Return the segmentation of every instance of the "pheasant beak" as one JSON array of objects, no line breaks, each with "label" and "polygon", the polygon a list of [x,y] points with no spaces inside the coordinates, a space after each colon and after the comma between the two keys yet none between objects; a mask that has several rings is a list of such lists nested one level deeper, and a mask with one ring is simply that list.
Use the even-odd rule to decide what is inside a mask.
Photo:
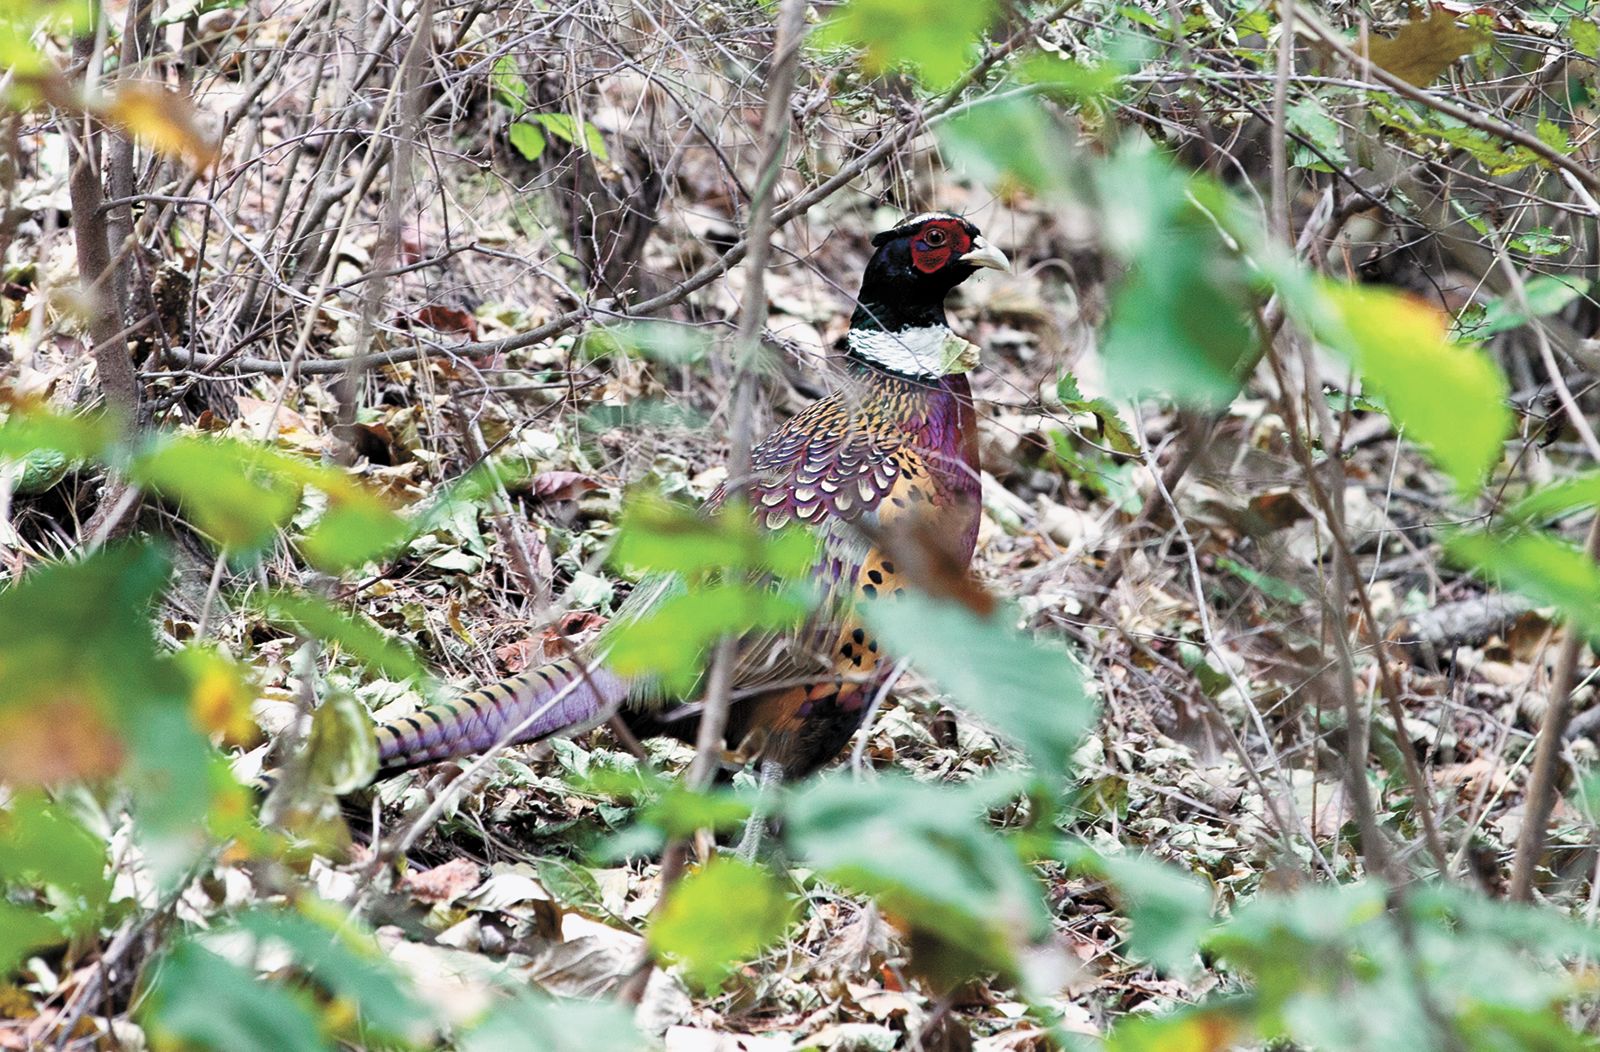
[{"label": "pheasant beak", "polygon": [[991,245],[980,236],[973,239],[972,250],[959,257],[960,261],[975,267],[1009,271],[1011,267],[1010,260],[1001,250]]}]

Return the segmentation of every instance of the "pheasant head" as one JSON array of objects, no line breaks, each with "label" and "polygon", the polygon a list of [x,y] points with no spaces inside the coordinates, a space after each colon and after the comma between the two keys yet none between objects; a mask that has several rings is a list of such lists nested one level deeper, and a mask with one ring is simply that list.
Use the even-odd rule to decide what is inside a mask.
[{"label": "pheasant head", "polygon": [[948,293],[980,269],[1009,269],[1009,261],[1003,252],[986,242],[974,223],[952,213],[932,212],[915,216],[873,238],[874,254],[866,268],[846,342],[847,354],[877,368],[908,377],[933,378],[971,370],[976,364],[976,348],[949,329],[943,303]]}]

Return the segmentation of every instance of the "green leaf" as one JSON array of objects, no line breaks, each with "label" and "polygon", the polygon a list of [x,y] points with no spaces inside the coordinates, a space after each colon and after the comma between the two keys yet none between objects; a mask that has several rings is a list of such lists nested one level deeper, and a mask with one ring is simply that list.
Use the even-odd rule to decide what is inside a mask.
[{"label": "green leaf", "polygon": [[952,164],[974,179],[1000,191],[1021,187],[1037,194],[1064,191],[1070,168],[1062,159],[1071,156],[1073,147],[1061,128],[1035,98],[1011,98],[977,103],[939,126],[940,145]]},{"label": "green leaf", "polygon": [[1057,786],[1068,774],[1071,755],[1094,714],[1094,705],[1086,691],[1082,666],[1063,649],[1034,642],[997,617],[981,618],[961,607],[910,592],[892,602],[868,604],[863,611],[873,628],[883,637],[885,650],[908,659],[917,670],[930,677],[958,703],[1015,740],[1026,752],[1039,774]]},{"label": "green leaf", "polygon": [[937,944],[927,947],[935,959],[921,962],[950,979],[981,970],[1015,971],[1026,944],[1048,931],[1050,920],[1037,883],[1014,849],[983,818],[990,801],[979,795],[993,790],[981,784],[957,787],[919,783],[895,774],[865,785],[843,777],[826,778],[784,802],[783,836],[794,856],[831,881],[876,899],[890,918],[926,934]]},{"label": "green leaf", "polygon": [[229,552],[248,554],[263,549],[289,520],[299,503],[300,486],[268,469],[276,461],[266,449],[242,442],[184,436],[163,436],[135,458],[128,468],[131,479],[177,500],[199,528]]},{"label": "green leaf", "polygon": [[1533,318],[1544,317],[1560,311],[1574,300],[1587,293],[1592,285],[1592,281],[1553,275],[1538,275],[1528,279],[1525,288],[1528,310],[1524,312],[1512,296],[1507,295],[1498,297],[1486,304],[1483,319],[1471,329],[1473,337],[1480,339],[1519,328]]},{"label": "green leaf", "polygon": [[716,859],[683,878],[672,888],[648,929],[649,944],[654,952],[682,965],[685,975],[698,986],[715,990],[733,971],[737,964],[752,958],[781,937],[795,917],[794,905],[768,869],[732,859]]},{"label": "green leaf", "polygon": [[1566,25],[1567,34],[1577,52],[1592,58],[1600,58],[1600,24],[1584,14],[1580,13],[1570,18]]},{"label": "green leaf", "polygon": [[572,116],[564,113],[542,113],[530,115],[530,119],[543,127],[544,131],[567,143],[575,146],[580,145],[602,162],[609,160],[602,132],[590,122],[580,122]]},{"label": "green leaf", "polygon": [[[1255,298],[1252,277],[1217,229],[1216,214],[1232,204],[1212,183],[1177,172],[1168,158],[1151,150],[1125,149],[1097,170],[1097,199],[1106,245],[1127,262],[1128,271],[1112,295],[1102,352],[1109,384],[1116,394],[1130,398],[1157,394],[1188,404],[1215,408],[1227,404],[1238,391],[1244,368],[1256,359],[1257,339],[1246,317]],[[1195,201],[1209,199],[1214,208],[1204,212]]]},{"label": "green leaf", "polygon": [[278,942],[289,948],[297,965],[333,993],[348,1000],[359,1009],[364,1030],[386,1037],[403,1038],[428,1019],[411,990],[405,989],[374,940],[339,909],[313,900],[302,900],[295,911],[260,906],[243,913],[220,931],[236,930],[251,935],[257,942]]},{"label": "green leaf", "polygon": [[331,574],[360,566],[389,554],[406,542],[411,533],[411,526],[373,493],[351,487],[337,495],[330,495],[328,507],[300,543],[301,550],[314,566]]},{"label": "green leaf", "polygon": [[1600,641],[1600,567],[1581,550],[1542,532],[1516,532],[1502,535],[1484,530],[1459,533],[1446,541],[1446,551],[1454,559],[1484,573],[1504,587],[1522,593],[1538,603],[1557,607],[1572,623],[1592,640]]},{"label": "green leaf", "polygon": [[185,769],[175,751],[183,744],[177,739],[164,743],[143,736],[161,708],[180,718],[187,718],[185,682],[157,647],[149,614],[168,577],[169,562],[149,546],[112,546],[78,561],[37,568],[0,592],[0,781],[16,786],[107,776],[122,768],[129,745],[155,750],[144,757],[151,769],[175,761],[174,777]]},{"label": "green leaf", "polygon": [[29,410],[14,413],[0,425],[0,460],[25,460],[33,453],[44,451],[55,452],[74,462],[99,458],[105,455],[118,438],[118,428],[115,418],[106,414],[65,415],[42,410]]},{"label": "green leaf", "polygon": [[546,149],[546,137],[539,127],[531,123],[520,121],[510,125],[508,131],[509,140],[514,148],[528,161],[536,161]]},{"label": "green leaf", "polygon": [[371,715],[355,696],[344,692],[332,692],[314,712],[308,742],[308,768],[312,782],[336,796],[369,784],[379,767],[376,741]]},{"label": "green leaf", "polygon": [[1293,144],[1295,152],[1293,162],[1296,166],[1317,171],[1334,171],[1329,162],[1341,169],[1350,166],[1349,158],[1344,148],[1342,128],[1317,98],[1307,96],[1289,106],[1286,112],[1287,127],[1317,149],[1315,154],[1298,143]]},{"label": "green leaf", "polygon": [[427,674],[424,665],[408,648],[364,618],[347,614],[324,599],[303,593],[279,590],[266,593],[257,600],[266,618],[292,629],[337,644],[362,664],[391,678],[420,679]]},{"label": "green leaf", "polygon": [[1081,872],[1109,881],[1132,924],[1128,945],[1133,954],[1150,961],[1168,972],[1192,972],[1203,935],[1213,926],[1211,891],[1173,866],[1138,855],[1102,854],[1084,847],[1069,849],[1064,860]]},{"label": "green leaf", "polygon": [[91,834],[59,804],[53,804],[35,791],[20,794],[5,811],[0,811],[0,887],[48,889],[53,913],[73,930],[80,930],[97,922],[109,902],[112,890],[105,841]]},{"label": "green leaf", "polygon": [[1118,93],[1123,63],[1105,61],[1089,64],[1063,58],[1057,55],[1037,52],[1027,56],[1019,66],[1018,75],[1023,83],[1043,85],[1080,102],[1096,102]]},{"label": "green leaf", "polygon": [[190,941],[183,941],[155,966],[152,987],[139,1016],[155,1043],[230,1052],[332,1052],[334,1044],[319,1031],[310,997],[275,983],[261,982],[255,975]]},{"label": "green leaf", "polygon": [[1141,1013],[1128,1013],[1118,1020],[1106,1039],[1105,1052],[1198,1052],[1238,1047],[1249,1032],[1249,1004],[1233,1004],[1230,999],[1215,998],[1201,1005],[1181,1007],[1174,1011],[1157,1016]]},{"label": "green leaf", "polygon": [[[599,349],[604,356],[627,354],[646,358],[673,366],[689,366],[706,360],[712,346],[704,333],[692,326],[665,322],[634,322],[591,331],[586,334],[584,345],[586,354]],[[596,348],[589,348],[589,339],[596,340]],[[596,339],[602,333],[610,339]]]},{"label": "green leaf", "polygon": [[1076,378],[1070,373],[1064,373],[1058,382],[1057,393],[1065,408],[1073,412],[1093,414],[1098,422],[1101,440],[1114,451],[1130,455],[1138,455],[1140,450],[1131,430],[1122,419],[1116,406],[1105,398],[1086,399],[1080,392]]},{"label": "green leaf", "polygon": [[952,86],[971,65],[973,48],[996,14],[993,0],[971,0],[955,4],[942,0],[850,0],[821,26],[815,37],[823,47],[859,47],[865,50],[863,65],[874,76],[905,64],[913,68],[924,86],[938,91]]},{"label": "green leaf", "polygon": [[[515,60],[507,54],[496,60],[493,66],[490,79],[492,89],[495,95],[511,109],[513,119],[521,118],[526,109],[526,102],[529,89],[527,82],[522,76]],[[513,127],[512,142],[516,146],[516,134]],[[527,157],[531,161],[537,157]]]},{"label": "green leaf", "polygon": [[1541,116],[1536,125],[1535,132],[1537,138],[1544,144],[1559,153],[1566,154],[1571,152],[1572,146],[1566,129],[1547,117]]},{"label": "green leaf", "polygon": [[1324,343],[1345,354],[1406,437],[1421,444],[1464,494],[1475,492],[1489,469],[1501,459],[1503,443],[1512,426],[1508,383],[1498,367],[1477,348],[1450,342],[1446,316],[1421,301],[1393,290],[1323,283],[1322,293],[1331,310],[1316,334]]},{"label": "green leaf", "polygon": [[1517,523],[1537,523],[1581,509],[1600,508],[1600,471],[1590,471],[1537,489],[1507,510],[1507,518]]},{"label": "green leaf", "polygon": [[515,998],[495,1006],[485,1019],[461,1039],[461,1052],[636,1052],[654,1045],[632,1025],[630,1012],[614,1002],[558,1001],[530,993],[520,993]]},{"label": "green leaf", "polygon": [[746,508],[730,503],[709,514],[646,495],[637,495],[625,507],[612,559],[623,567],[694,575],[713,571],[762,573],[793,581],[807,575],[816,560],[817,540],[806,530],[793,526],[770,532],[758,526]]},{"label": "green leaf", "polygon": [[42,913],[0,899],[0,979],[8,979],[17,967],[35,952],[67,942],[68,934],[56,920]]},{"label": "green leaf", "polygon": [[734,582],[723,582],[672,595],[655,604],[640,619],[624,623],[606,637],[610,645],[607,664],[621,676],[652,674],[670,691],[686,694],[695,688],[708,649],[719,638],[754,630],[778,631],[797,627],[806,617],[810,605],[803,594]]},{"label": "green leaf", "polygon": [[1227,557],[1219,557],[1217,561],[1218,568],[1234,575],[1270,598],[1297,605],[1307,602],[1307,596],[1299,587],[1270,575],[1262,573]]}]

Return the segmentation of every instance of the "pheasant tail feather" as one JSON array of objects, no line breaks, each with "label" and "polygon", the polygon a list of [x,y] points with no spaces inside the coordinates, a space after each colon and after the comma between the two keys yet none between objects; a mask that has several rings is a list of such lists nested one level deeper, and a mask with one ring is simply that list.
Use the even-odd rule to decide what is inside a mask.
[{"label": "pheasant tail feather", "polygon": [[506,737],[508,744],[525,743],[602,720],[614,712],[627,692],[626,681],[599,666],[589,667],[580,660],[562,660],[524,671],[520,674],[383,725],[377,729],[380,774],[388,774],[446,758],[488,750]]}]

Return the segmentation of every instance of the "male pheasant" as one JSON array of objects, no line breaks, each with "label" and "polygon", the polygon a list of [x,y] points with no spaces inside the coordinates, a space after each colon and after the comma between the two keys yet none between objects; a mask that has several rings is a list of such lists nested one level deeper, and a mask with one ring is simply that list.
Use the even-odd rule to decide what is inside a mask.
[{"label": "male pheasant", "polygon": [[[754,446],[747,498],[761,524],[771,529],[798,522],[815,531],[821,541],[814,574],[828,593],[820,619],[790,635],[754,634],[741,642],[725,744],[732,755],[759,760],[764,776],[801,777],[833,759],[851,738],[887,668],[879,647],[853,612],[857,603],[897,595],[907,574],[883,540],[891,535],[934,540],[944,558],[966,569],[974,550],[980,515],[980,485],[974,412],[966,372],[976,365],[977,348],[950,331],[944,313],[945,295],[981,268],[1007,269],[1010,263],[969,221],[949,213],[925,213],[877,235],[843,347],[851,380],[842,390],[811,405]],[[385,725],[377,730],[382,774],[507,743],[529,742],[597,723],[617,714],[635,736],[695,739],[700,711],[685,699],[665,696],[653,681],[625,679],[604,666],[608,630],[583,651]],[[625,624],[665,590],[649,582],[639,585],[612,627]]]}]

